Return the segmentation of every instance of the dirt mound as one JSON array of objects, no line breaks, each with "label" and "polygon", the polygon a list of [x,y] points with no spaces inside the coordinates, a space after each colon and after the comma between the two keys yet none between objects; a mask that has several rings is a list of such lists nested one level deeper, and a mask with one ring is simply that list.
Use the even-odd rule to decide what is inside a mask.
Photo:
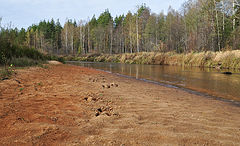
[{"label": "dirt mound", "polygon": [[57,61],[48,61],[49,64],[56,65],[63,64],[61,62]]}]

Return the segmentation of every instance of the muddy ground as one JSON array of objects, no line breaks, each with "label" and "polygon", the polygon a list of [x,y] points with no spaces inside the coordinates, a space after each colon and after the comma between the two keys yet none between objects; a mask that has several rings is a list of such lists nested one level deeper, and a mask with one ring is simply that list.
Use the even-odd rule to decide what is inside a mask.
[{"label": "muddy ground", "polygon": [[33,68],[18,70],[16,75],[10,80],[5,80],[0,82],[0,145],[126,145],[222,145],[240,145],[240,107],[228,103],[188,93],[182,90],[163,87],[161,86],[132,79],[121,77],[111,74],[86,68],[68,65],[49,65],[49,68]]}]

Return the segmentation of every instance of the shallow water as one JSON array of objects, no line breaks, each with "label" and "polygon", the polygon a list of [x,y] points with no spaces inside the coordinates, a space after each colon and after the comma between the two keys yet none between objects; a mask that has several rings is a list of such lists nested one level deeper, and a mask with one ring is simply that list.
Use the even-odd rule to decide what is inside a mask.
[{"label": "shallow water", "polygon": [[68,62],[68,63],[81,66],[93,68],[129,76],[133,77],[137,79],[144,79],[157,82],[162,83],[166,85],[173,85],[173,87],[178,87],[188,89],[199,92],[214,96],[232,100],[240,101],[240,72],[230,71],[234,73],[231,75],[226,75],[221,73],[228,70],[222,70],[220,71],[215,69],[192,67],[171,66],[153,65],[146,65],[126,64],[110,63],[76,62]]}]

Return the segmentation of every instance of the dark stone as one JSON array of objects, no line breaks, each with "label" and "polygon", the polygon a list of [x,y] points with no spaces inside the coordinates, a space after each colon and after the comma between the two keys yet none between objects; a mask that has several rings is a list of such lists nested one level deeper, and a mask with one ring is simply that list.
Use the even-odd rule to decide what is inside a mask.
[{"label": "dark stone", "polygon": [[111,116],[111,114],[107,112],[105,113],[107,116]]},{"label": "dark stone", "polygon": [[95,115],[96,117],[100,115],[100,113],[98,111]]},{"label": "dark stone", "polygon": [[102,109],[100,108],[97,109],[98,112],[102,112]]},{"label": "dark stone", "polygon": [[10,78],[6,77],[4,78],[1,79],[3,80],[8,80]]},{"label": "dark stone", "polygon": [[223,72],[223,74],[230,75],[232,75],[232,72]]},{"label": "dark stone", "polygon": [[21,82],[18,80],[16,79],[14,80],[20,84]]}]

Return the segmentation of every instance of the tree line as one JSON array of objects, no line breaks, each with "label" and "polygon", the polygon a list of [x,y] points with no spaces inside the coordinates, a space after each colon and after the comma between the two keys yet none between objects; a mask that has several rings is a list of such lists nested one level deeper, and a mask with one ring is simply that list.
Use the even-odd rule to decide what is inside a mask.
[{"label": "tree line", "polygon": [[215,51],[234,50],[239,49],[240,43],[240,0],[189,0],[181,6],[180,10],[177,11],[170,7],[166,15],[162,12],[158,14],[151,12],[150,8],[144,4],[137,7],[137,11],[133,13],[129,11],[126,15],[120,15],[113,18],[109,10],[105,10],[97,19],[94,15],[89,21],[80,20],[79,21],[68,19],[62,27],[59,20],[55,21],[53,19],[50,21],[43,20],[38,24],[33,25],[26,29],[20,29],[22,30],[1,27],[0,37],[3,37],[12,44],[34,48],[51,54],[74,55],[93,53],[105,53],[112,54],[125,53],[148,52],[157,51],[164,52],[173,51],[180,53],[207,51]]}]

